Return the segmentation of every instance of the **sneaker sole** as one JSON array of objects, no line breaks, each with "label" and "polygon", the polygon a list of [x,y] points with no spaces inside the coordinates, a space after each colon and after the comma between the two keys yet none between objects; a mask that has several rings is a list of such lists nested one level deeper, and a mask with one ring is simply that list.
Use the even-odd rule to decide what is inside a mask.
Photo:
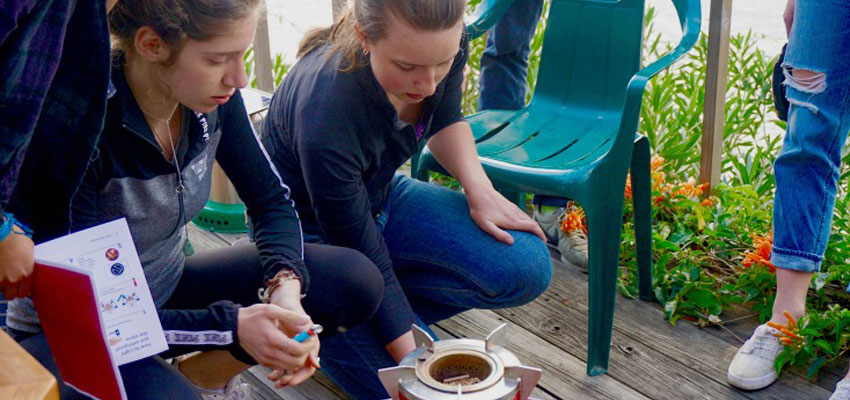
[{"label": "sneaker sole", "polygon": [[588,274],[588,270],[587,268],[583,268],[566,259],[564,255],[562,254],[561,253],[560,258],[561,262],[572,266],[578,270],[580,272],[584,274]]},{"label": "sneaker sole", "polygon": [[729,384],[737,388],[745,390],[756,390],[764,388],[772,384],[778,379],[775,370],[766,376],[755,378],[744,378],[736,376],[729,371],[727,374],[727,380]]}]

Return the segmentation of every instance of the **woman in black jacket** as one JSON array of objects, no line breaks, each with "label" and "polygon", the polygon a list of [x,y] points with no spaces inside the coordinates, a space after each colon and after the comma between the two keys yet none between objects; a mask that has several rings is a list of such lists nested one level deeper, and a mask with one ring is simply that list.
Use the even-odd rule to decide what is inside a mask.
[{"label": "woman in black jacket", "polygon": [[[478,160],[470,126],[461,113],[461,89],[467,46],[463,21],[464,0],[355,0],[351,9],[331,27],[310,32],[302,42],[299,59],[275,94],[262,136],[283,179],[289,183],[303,222],[306,240],[352,248],[369,257],[381,271],[385,288],[380,307],[368,323],[323,342],[324,370],[355,399],[388,398],[377,376],[376,369],[392,366],[415,348],[410,325],[416,321],[430,324],[471,308],[498,308],[516,306],[531,301],[547,288],[551,275],[551,265],[541,229],[531,218],[495,190]],[[462,185],[465,195],[395,173],[426,141],[434,156]]]}]

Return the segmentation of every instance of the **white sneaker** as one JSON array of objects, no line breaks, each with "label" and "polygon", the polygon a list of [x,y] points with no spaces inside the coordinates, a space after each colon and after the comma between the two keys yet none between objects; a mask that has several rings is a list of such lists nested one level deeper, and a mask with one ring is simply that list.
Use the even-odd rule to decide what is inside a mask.
[{"label": "white sneaker", "polygon": [[828,400],[850,400],[850,378],[845,378],[836,383],[836,388],[834,392]]},{"label": "white sneaker", "polygon": [[730,363],[727,375],[727,379],[730,385],[745,390],[754,390],[763,388],[775,382],[777,378],[774,361],[783,348],[782,344],[774,334],[781,333],[776,329],[765,325],[758,326],[752,335],[737,352]]},{"label": "white sneaker", "polygon": [[231,379],[223,389],[214,390],[199,388],[199,393],[204,400],[249,400],[252,398],[251,393],[251,388],[249,384],[242,382],[240,375],[236,375]]}]

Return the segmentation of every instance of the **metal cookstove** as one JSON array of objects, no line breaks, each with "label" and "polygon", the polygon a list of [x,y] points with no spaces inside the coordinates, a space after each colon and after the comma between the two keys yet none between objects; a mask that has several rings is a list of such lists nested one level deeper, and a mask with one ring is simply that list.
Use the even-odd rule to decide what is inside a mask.
[{"label": "metal cookstove", "polygon": [[413,334],[418,348],[403,359],[397,367],[386,368],[379,371],[379,378],[393,400],[533,400],[528,397],[543,373],[540,369],[522,365],[515,355],[503,347],[507,326],[503,324],[490,333],[485,340],[465,339],[457,339],[433,341],[430,336],[417,326],[413,325]]}]

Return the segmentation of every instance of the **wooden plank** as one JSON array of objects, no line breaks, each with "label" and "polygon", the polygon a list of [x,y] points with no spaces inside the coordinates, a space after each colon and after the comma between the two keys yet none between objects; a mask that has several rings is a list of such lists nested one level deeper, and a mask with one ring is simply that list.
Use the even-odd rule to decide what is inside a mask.
[{"label": "wooden plank", "polygon": [[725,120],[725,104],[729,51],[729,42],[732,0],[711,0],[709,27],[708,50],[706,72],[702,146],[700,164],[699,183],[710,183],[709,190],[706,195],[710,195],[710,190],[718,184],[721,172],[723,145],[723,135]]},{"label": "wooden plank", "polygon": [[224,241],[230,245],[231,245],[236,241],[240,239],[248,237],[248,235],[244,233],[229,234],[227,233],[214,233],[215,236]]},{"label": "wooden plank", "polygon": [[334,393],[341,398],[346,399],[351,398],[340,388],[326,375],[322,371],[318,371],[313,377],[312,379],[319,383],[329,390]]},{"label": "wooden plank", "polygon": [[213,233],[202,229],[190,222],[187,226],[189,240],[196,252],[199,251],[226,247],[230,244]]},{"label": "wooden plank", "polygon": [[538,386],[548,392],[565,399],[646,399],[648,398],[610,376],[604,375],[591,377],[586,374],[586,363],[565,351],[539,337],[535,333],[505,319],[492,311],[484,310],[472,310],[436,324],[449,332],[458,334],[462,337],[483,338],[496,327],[503,323],[508,323],[506,347],[516,355],[525,363],[543,369],[543,375]]},{"label": "wooden plank", "polygon": [[270,93],[274,92],[274,83],[272,71],[272,60],[271,56],[269,30],[265,0],[263,0],[262,11],[257,24],[254,43],[254,61],[255,71],[257,78],[257,88]]},{"label": "wooden plank", "polygon": [[[732,388],[725,381],[728,364],[738,347],[703,332],[691,324],[681,323],[672,328],[664,319],[662,310],[653,304],[618,297],[610,364],[609,375],[651,398],[666,398],[674,395],[679,398],[744,399],[782,398],[805,399],[824,399],[830,394],[821,388],[791,375],[764,390],[745,393]],[[539,334],[544,340],[554,344],[582,360],[586,360],[587,338],[587,277],[557,260],[552,260],[555,271],[552,284],[547,292],[535,301],[522,307],[495,311],[500,315]]]},{"label": "wooden plank", "polygon": [[326,400],[347,399],[349,398],[340,392],[335,392],[322,383],[322,379],[327,382],[327,378],[318,373],[312,378],[295,387],[275,388],[273,382],[267,379],[267,375],[272,371],[268,367],[260,366],[254,366],[243,374],[243,380],[251,385],[254,390],[254,399],[273,400],[285,399],[288,400],[312,400],[321,399]]}]

